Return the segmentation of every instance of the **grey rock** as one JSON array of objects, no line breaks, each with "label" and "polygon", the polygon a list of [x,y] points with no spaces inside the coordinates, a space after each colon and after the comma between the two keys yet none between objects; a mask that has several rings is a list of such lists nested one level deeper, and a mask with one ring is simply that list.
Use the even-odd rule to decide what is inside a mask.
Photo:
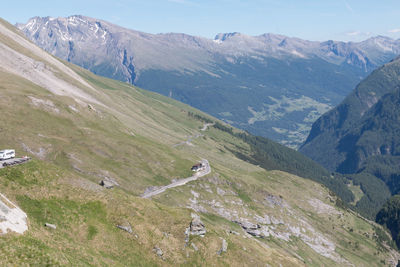
[{"label": "grey rock", "polygon": [[253,236],[258,237],[263,237],[262,232],[259,230],[250,229],[246,230],[247,233]]},{"label": "grey rock", "polygon": [[93,105],[89,104],[88,105],[88,109],[91,110],[96,111],[96,110]]},{"label": "grey rock", "polygon": [[124,226],[122,225],[116,225],[116,227],[129,233],[132,234],[133,232],[131,225]]},{"label": "grey rock", "polygon": [[106,180],[101,180],[99,184],[104,187],[108,189],[110,189],[114,187],[114,184]]},{"label": "grey rock", "polygon": [[196,251],[198,251],[198,247],[193,243],[191,243],[192,248]]},{"label": "grey rock", "polygon": [[195,235],[204,236],[206,232],[206,230],[205,226],[201,220],[199,216],[199,215],[192,213],[192,220],[190,224],[189,230],[189,234],[191,235]]},{"label": "grey rock", "polygon": [[226,193],[224,190],[218,187],[217,188],[217,194],[221,196],[224,196]]},{"label": "grey rock", "polygon": [[251,223],[252,222],[244,221],[233,221],[233,222],[238,224],[249,234],[256,237],[264,237],[263,233],[262,235],[261,227],[260,225]]},{"label": "grey rock", "polygon": [[153,248],[153,252],[156,253],[157,256],[162,257],[164,254],[161,248],[160,248],[156,246]]},{"label": "grey rock", "polygon": [[185,247],[187,246],[190,238],[190,227],[189,227],[185,229]]},{"label": "grey rock", "polygon": [[275,207],[273,206],[284,207],[285,205],[285,203],[282,197],[277,196],[270,194],[268,194],[264,199],[270,206]]},{"label": "grey rock", "polygon": [[260,228],[260,227],[258,224],[254,224],[250,222],[246,221],[232,221],[240,225],[243,229],[247,230],[251,229],[255,230]]},{"label": "grey rock", "polygon": [[56,229],[57,228],[56,225],[48,223],[45,223],[45,226],[52,229]]},{"label": "grey rock", "polygon": [[233,230],[230,230],[229,233],[236,235],[241,235],[239,233]]},{"label": "grey rock", "polygon": [[264,215],[264,217],[258,216],[260,215],[255,215],[254,218],[258,223],[267,225],[271,224],[271,217],[270,219],[269,215]]},{"label": "grey rock", "polygon": [[226,240],[224,239],[222,239],[222,244],[221,248],[217,253],[218,255],[222,255],[221,254],[226,252],[228,248],[228,244]]},{"label": "grey rock", "polygon": [[108,189],[110,189],[114,187],[114,186],[118,186],[119,184],[113,179],[109,177],[104,177],[104,179],[100,181],[100,183],[99,184],[104,187]]}]

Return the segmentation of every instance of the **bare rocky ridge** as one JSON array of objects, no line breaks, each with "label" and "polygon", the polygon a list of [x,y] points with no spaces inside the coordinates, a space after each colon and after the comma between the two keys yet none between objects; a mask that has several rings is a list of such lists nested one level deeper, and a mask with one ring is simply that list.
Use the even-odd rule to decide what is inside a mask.
[{"label": "bare rocky ridge", "polygon": [[[150,34],[121,27],[105,21],[83,16],[71,16],[66,18],[34,17],[25,24],[17,24],[18,28],[22,30],[32,40],[47,51],[69,61],[83,55],[82,50],[91,54],[90,59],[98,62],[102,61],[102,57],[113,54],[122,60],[121,71],[124,67],[125,74],[130,74],[129,67],[133,65],[136,76],[141,71],[149,68],[182,71],[207,71],[208,64],[213,64],[213,52],[229,57],[236,57],[254,55],[267,55],[276,58],[291,56],[303,58],[319,57],[333,63],[346,63],[357,66],[367,71],[372,69],[380,64],[380,57],[371,53],[376,52],[383,54],[398,54],[400,50],[400,42],[381,36],[375,37],[359,43],[349,43],[333,41],[320,42],[310,41],[269,33],[258,36],[250,36],[240,33],[222,33],[217,35],[214,40],[200,37],[177,33],[157,34]],[[117,46],[111,46],[110,42],[117,41]]]}]

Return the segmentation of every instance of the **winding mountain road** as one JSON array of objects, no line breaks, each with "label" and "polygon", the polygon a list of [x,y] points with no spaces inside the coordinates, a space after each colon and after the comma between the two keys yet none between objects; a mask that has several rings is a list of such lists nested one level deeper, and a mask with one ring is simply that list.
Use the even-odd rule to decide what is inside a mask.
[{"label": "winding mountain road", "polygon": [[205,166],[204,170],[198,172],[193,175],[193,176],[186,178],[178,180],[168,185],[162,187],[150,192],[146,192],[140,196],[143,198],[150,198],[163,192],[170,188],[172,188],[184,185],[188,183],[189,182],[197,180],[197,179],[210,173],[211,172],[211,168],[209,164],[208,160],[204,159],[200,162],[205,165]]},{"label": "winding mountain road", "polygon": [[[205,135],[198,133],[192,136],[188,136],[187,139],[187,140],[181,142],[173,145],[173,147],[182,146],[180,145],[185,145],[185,144],[190,146],[194,146],[191,142],[193,141],[191,140],[201,137]],[[216,123],[204,123],[202,128],[199,130],[205,132],[208,128],[209,127],[214,125]]]}]

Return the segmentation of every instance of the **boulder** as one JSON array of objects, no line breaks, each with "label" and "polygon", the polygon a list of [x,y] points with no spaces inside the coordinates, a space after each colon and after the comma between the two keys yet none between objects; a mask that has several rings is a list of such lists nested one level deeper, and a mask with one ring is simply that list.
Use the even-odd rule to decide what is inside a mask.
[{"label": "boulder", "polygon": [[110,189],[114,187],[114,186],[118,186],[119,185],[114,179],[107,177],[106,177],[102,180],[101,180],[99,184],[104,187],[108,189]]},{"label": "boulder", "polygon": [[158,247],[156,245],[153,249],[153,252],[156,253],[157,256],[162,257],[163,255],[163,251]]},{"label": "boulder", "polygon": [[124,226],[122,225],[116,225],[116,227],[129,233],[132,234],[133,232],[131,225]]},{"label": "boulder", "polygon": [[56,229],[56,225],[48,223],[45,223],[45,226],[52,229]]},{"label": "boulder", "polygon": [[204,236],[206,232],[205,226],[201,220],[199,216],[199,215],[192,213],[192,220],[190,224],[189,230],[189,234],[191,235],[195,235]]},{"label": "boulder", "polygon": [[226,240],[224,239],[222,239],[222,244],[221,248],[217,253],[218,255],[222,255],[221,254],[226,252],[228,247],[228,244]]}]

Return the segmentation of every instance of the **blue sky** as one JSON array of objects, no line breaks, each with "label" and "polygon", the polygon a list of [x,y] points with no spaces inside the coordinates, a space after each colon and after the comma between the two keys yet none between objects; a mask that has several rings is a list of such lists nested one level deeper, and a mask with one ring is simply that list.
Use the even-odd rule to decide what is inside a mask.
[{"label": "blue sky", "polygon": [[394,0],[290,0],[143,0],[45,0],[35,1],[29,0],[15,0],[2,2],[1,9],[2,17],[12,23],[25,22],[32,16],[66,16],[79,14],[106,20],[125,27],[151,33],[179,32],[212,38],[219,32],[239,32],[251,35],[258,35],[264,33],[275,33],[312,40],[333,40],[356,41],[363,40],[371,36],[382,35],[388,36],[396,39],[400,38],[400,0]]}]

